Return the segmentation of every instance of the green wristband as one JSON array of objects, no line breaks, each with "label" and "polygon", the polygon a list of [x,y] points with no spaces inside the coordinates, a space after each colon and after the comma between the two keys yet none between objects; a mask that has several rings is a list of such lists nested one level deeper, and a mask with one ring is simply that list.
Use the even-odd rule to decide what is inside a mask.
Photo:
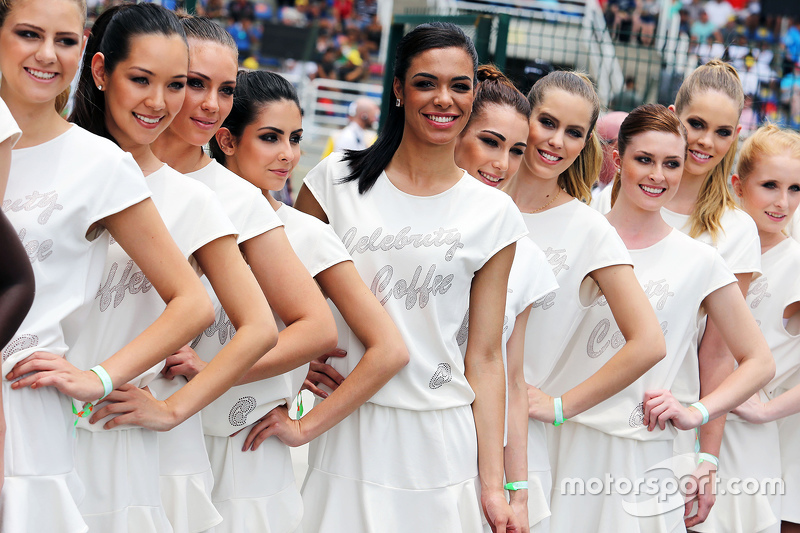
[{"label": "green wristband", "polygon": [[519,481],[515,482],[509,482],[504,485],[504,489],[509,491],[526,490],[528,489],[528,481]]},{"label": "green wristband", "polygon": [[566,420],[563,415],[563,406],[561,397],[557,397],[559,398],[554,398],[554,402],[555,418],[553,425],[557,427],[563,424]]}]

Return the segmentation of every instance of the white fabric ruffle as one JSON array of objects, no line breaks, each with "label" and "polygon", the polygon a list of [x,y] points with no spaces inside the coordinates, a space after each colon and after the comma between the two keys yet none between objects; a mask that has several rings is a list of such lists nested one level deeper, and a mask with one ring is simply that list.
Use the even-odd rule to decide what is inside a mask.
[{"label": "white fabric ruffle", "polygon": [[79,508],[91,532],[104,532],[169,533],[173,531],[162,505],[159,487],[158,450],[158,440],[155,432],[141,428],[133,428],[118,430],[88,431],[78,428],[76,432],[76,442],[75,467],[86,487],[86,495]]},{"label": "white fabric ruffle", "polygon": [[309,471],[303,487],[305,510],[303,525],[305,532],[367,533],[377,531],[384,533],[404,533],[412,531],[435,531],[481,533],[483,528],[477,465],[477,442],[473,415],[470,405],[437,411],[412,411],[381,406],[367,402],[343,421],[311,443],[309,455]]},{"label": "white fabric ruffle", "polygon": [[4,449],[4,484],[0,499],[0,532],[15,532],[82,533],[89,530],[77,508],[84,496],[84,486],[74,467],[71,416],[71,401],[54,388],[48,387],[37,389],[24,388],[13,390],[9,381],[2,379],[3,407],[6,425]]},{"label": "white fabric ruffle", "polygon": [[213,502],[224,521],[215,528],[215,533],[237,533],[256,530],[261,533],[300,533],[303,513],[303,502],[295,480],[289,447],[273,436],[268,438],[255,450],[242,451],[243,444],[251,428],[249,427],[232,437],[204,436],[214,476]]}]

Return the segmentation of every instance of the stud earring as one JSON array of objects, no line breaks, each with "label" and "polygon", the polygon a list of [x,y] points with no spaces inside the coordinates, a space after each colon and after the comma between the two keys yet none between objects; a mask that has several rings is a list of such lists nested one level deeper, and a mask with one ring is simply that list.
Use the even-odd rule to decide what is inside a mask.
[{"label": "stud earring", "polygon": [[97,89],[101,91],[103,90],[103,89],[102,85],[97,85]]}]

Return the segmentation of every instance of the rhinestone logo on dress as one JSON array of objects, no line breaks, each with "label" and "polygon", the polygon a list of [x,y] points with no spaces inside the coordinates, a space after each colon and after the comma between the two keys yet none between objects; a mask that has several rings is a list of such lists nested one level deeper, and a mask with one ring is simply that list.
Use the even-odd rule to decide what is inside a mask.
[{"label": "rhinestone logo on dress", "polygon": [[636,428],[644,426],[644,420],[643,403],[639,403],[634,409],[629,418],[629,424],[632,428]]},{"label": "rhinestone logo on dress", "polygon": [[251,396],[246,396],[239,399],[232,408],[229,414],[229,421],[232,426],[242,426],[246,425],[247,415],[255,409],[257,405],[256,399]]},{"label": "rhinestone logo on dress", "polygon": [[436,371],[431,379],[430,378],[429,387],[432,389],[437,389],[446,383],[450,382],[452,379],[452,374],[450,365],[446,363],[439,363]]}]

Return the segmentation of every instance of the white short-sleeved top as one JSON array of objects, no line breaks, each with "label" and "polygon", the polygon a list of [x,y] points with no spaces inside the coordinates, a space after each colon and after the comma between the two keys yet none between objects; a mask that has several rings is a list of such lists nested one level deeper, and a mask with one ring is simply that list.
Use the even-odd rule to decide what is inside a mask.
[{"label": "white short-sleeved top", "polygon": [[238,232],[237,243],[242,243],[281,225],[281,222],[274,210],[258,188],[232,172],[216,161],[212,160],[209,164],[199,170],[185,175],[197,180],[204,184],[216,194],[228,217]]},{"label": "white short-sleeved top", "polygon": [[[760,241],[756,224],[746,212],[736,207],[725,211],[720,221],[721,229],[715,242],[707,231],[694,239],[714,247],[723,258],[728,266],[734,274],[755,273],[754,279],[761,273]],[[688,235],[691,228],[690,216],[673,212],[663,207],[660,212],[665,221],[670,225]]]},{"label": "white short-sleeved top", "polygon": [[789,389],[800,383],[800,315],[790,318],[789,323],[784,327],[783,314],[787,306],[800,300],[800,243],[788,237],[762,255],[762,276],[751,283],[747,296],[747,303],[757,321],[775,359],[776,365],[776,375],[764,389],[771,398],[778,389]]},{"label": "white short-sleeved top", "polygon": [[384,406],[414,410],[436,410],[472,404],[475,395],[464,375],[464,360],[456,341],[468,305],[473,275],[500,250],[522,238],[527,233],[520,214],[507,194],[487,187],[465,173],[457,183],[442,193],[423,197],[407,194],[393,185],[385,173],[381,173],[373,187],[363,195],[359,194],[357,181],[341,183],[349,173],[349,167],[339,154],[332,154],[309,172],[304,182],[324,210],[331,225],[351,255],[363,280],[376,296],[396,324],[410,353],[410,362],[369,401]]},{"label": "white short-sleeved top", "polygon": [[[705,312],[701,309],[703,300],[717,289],[736,282],[736,278],[716,251],[674,229],[666,237],[650,247],[629,251],[634,264],[634,271],[653,307],[665,337],[667,352],[666,357],[624,390],[594,407],[570,419],[570,423],[580,423],[612,435],[640,440],[667,440],[675,437],[676,430],[669,424],[669,430],[648,431],[643,424],[643,398],[646,391],[671,388],[683,360],[688,353],[695,353],[699,330]],[[559,396],[593,375],[621,349],[625,341],[603,296],[594,301],[567,348],[564,364],[551,379],[552,394]],[[586,279],[585,285],[592,283],[592,279]]]},{"label": "white short-sleeved top", "polygon": [[3,373],[7,374],[17,362],[36,351],[46,351],[61,355],[65,354],[82,327],[88,307],[98,290],[111,237],[102,226],[92,227],[98,222],[150,197],[151,193],[139,168],[131,157],[110,141],[94,135],[79,127],[73,125],[68,131],[38,146],[13,150],[9,182],[2,206],[4,212],[16,229],[31,261],[37,287],[33,305],[14,338],[3,350]]},{"label": "white short-sleeved top", "polygon": [[[694,239],[714,247],[734,274],[753,273],[753,281],[761,274],[761,264],[760,241],[756,224],[748,214],[741,209],[733,208],[725,212],[720,221],[721,229],[715,241],[707,231]],[[684,358],[684,362],[672,389],[673,394],[679,401],[689,404],[699,400],[699,363],[696,351]],[[665,221],[673,227],[688,235],[691,228],[690,215],[679,214],[662,207],[661,214]]]},{"label": "white short-sleeved top", "polygon": [[[536,300],[557,289],[558,285],[549,263],[541,250],[529,239],[521,239],[517,244],[515,255],[509,275],[503,330],[503,352],[505,357],[506,345],[513,331],[517,316],[521,313]],[[464,317],[458,336],[458,344],[465,353],[468,335],[468,311]]]},{"label": "white short-sleeved top", "polygon": [[21,135],[21,131],[4,101],[0,98],[0,143],[12,138],[12,148]]},{"label": "white short-sleeved top", "polygon": [[622,240],[604,216],[574,198],[567,203],[536,214],[523,214],[529,232],[529,238],[543,250],[560,287],[534,302],[527,326],[525,345],[525,377],[527,382],[548,392],[547,381],[586,312],[589,301],[581,302],[580,288],[587,275],[598,269],[615,265],[631,265],[631,258]]},{"label": "white short-sleeved top", "polygon": [[[212,403],[202,410],[202,419],[205,433],[214,436],[227,436],[253,423],[277,406],[291,403],[292,399],[299,391],[308,372],[308,363],[282,375],[243,385],[232,387]],[[328,225],[313,217],[283,204],[276,213],[284,227],[289,241],[301,261],[313,277],[335,265],[351,259],[341,241]],[[202,360],[209,361],[230,339],[235,331],[223,310],[224,322],[212,325],[192,345]],[[276,314],[275,319],[280,331],[286,327]],[[203,336],[203,342],[197,342]]]},{"label": "white short-sleeved top", "polygon": [[[100,285],[77,340],[66,355],[77,368],[88,369],[102,362],[130,342],[156,320],[167,306],[144,274],[119,244],[112,240],[106,260]],[[213,192],[206,187],[165,165],[160,169],[146,177],[147,183],[152,192],[152,198],[165,224],[178,247],[200,275],[200,270],[192,254],[206,244],[222,236],[235,235],[236,231]],[[147,386],[163,367],[163,361],[130,382],[137,387]],[[79,425],[87,430],[103,431],[103,423],[88,424],[88,419],[79,419]]]}]

